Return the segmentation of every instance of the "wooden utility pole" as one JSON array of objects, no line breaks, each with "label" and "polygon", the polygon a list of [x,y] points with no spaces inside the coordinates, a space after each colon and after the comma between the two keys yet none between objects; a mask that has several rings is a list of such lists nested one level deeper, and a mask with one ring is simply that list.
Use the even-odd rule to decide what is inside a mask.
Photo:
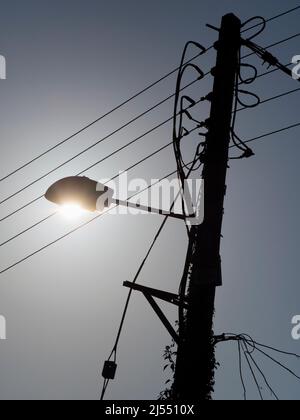
[{"label": "wooden utility pole", "polygon": [[221,235],[224,207],[224,199],[226,192],[226,177],[228,165],[228,158],[236,78],[239,67],[239,58],[241,23],[236,16],[230,14],[223,17],[218,41],[216,45],[217,53],[217,63],[213,73],[214,77],[214,84],[206,152],[203,173],[205,192],[205,210],[204,221],[202,225],[192,227],[189,249],[187,258],[185,274],[188,286],[188,308],[184,322],[179,331],[179,342],[174,384],[173,389],[173,396],[175,400],[203,400],[210,399],[213,390],[215,365],[213,333],[213,324],[216,287],[222,285],[220,249]]}]

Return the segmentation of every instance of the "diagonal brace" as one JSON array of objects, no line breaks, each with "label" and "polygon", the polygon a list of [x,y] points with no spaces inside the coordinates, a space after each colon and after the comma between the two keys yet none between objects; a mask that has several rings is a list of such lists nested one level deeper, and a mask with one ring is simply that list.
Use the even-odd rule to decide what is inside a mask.
[{"label": "diagonal brace", "polygon": [[124,286],[129,288],[133,290],[141,291],[157,315],[172,337],[176,344],[179,344],[179,337],[171,324],[164,314],[161,309],[153,298],[154,296],[170,303],[174,303],[175,305],[179,305],[179,300],[178,296],[170,293],[160,291],[132,283],[128,282],[124,282]]},{"label": "diagonal brace", "polygon": [[182,302],[180,302],[180,298],[178,295],[171,293],[151,288],[134,283],[132,283],[127,281],[123,283],[123,287],[124,286],[134,290],[142,292],[144,294],[146,293],[161,300],[162,300],[177,306],[181,306],[185,309],[188,309],[188,305],[186,301]]}]

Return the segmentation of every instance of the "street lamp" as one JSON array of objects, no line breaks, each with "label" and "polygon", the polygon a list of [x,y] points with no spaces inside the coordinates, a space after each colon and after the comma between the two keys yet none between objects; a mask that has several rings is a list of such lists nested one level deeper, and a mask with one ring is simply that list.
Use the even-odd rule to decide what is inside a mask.
[{"label": "street lamp", "polygon": [[[85,177],[74,176],[62,179],[54,183],[46,192],[45,197],[47,200],[75,213],[81,210],[92,212],[98,211],[102,213],[105,208],[109,208],[112,204],[124,206],[141,210],[150,213],[159,214],[170,217],[183,220],[190,218],[196,217],[196,214],[188,216],[184,214],[177,214],[170,211],[168,212],[134,203],[113,198],[114,192],[112,189],[100,183]],[[139,285],[135,282],[124,282],[123,285],[129,289],[141,292],[147,300],[161,321],[176,343],[179,343],[179,338],[177,333],[157,303],[154,298],[170,303],[176,306],[181,306],[187,309],[187,302],[182,300],[180,296],[159,290]],[[105,380],[111,380],[115,378],[117,366],[115,361],[109,360],[105,362],[102,375]]]},{"label": "street lamp", "polygon": [[75,176],[64,178],[54,183],[46,192],[45,197],[48,201],[57,204],[66,209],[77,212],[81,209],[86,211],[93,212],[97,211],[102,212],[105,208],[109,208],[113,204],[141,210],[148,213],[164,215],[173,218],[184,220],[187,218],[195,217],[195,214],[191,215],[177,214],[171,211],[167,211],[146,206],[140,204],[113,198],[114,192],[112,189],[98,182],[85,177]]}]

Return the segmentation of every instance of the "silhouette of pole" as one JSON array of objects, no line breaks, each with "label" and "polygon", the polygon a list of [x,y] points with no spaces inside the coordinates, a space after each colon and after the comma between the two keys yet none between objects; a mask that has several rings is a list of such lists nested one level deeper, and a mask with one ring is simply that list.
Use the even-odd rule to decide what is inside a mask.
[{"label": "silhouette of pole", "polygon": [[203,175],[205,191],[205,210],[204,221],[202,225],[192,227],[188,252],[183,280],[188,287],[188,293],[187,297],[188,307],[184,317],[180,322],[178,351],[173,389],[173,400],[205,400],[210,399],[214,386],[215,361],[213,335],[213,323],[216,287],[222,285],[220,249],[221,235],[226,189],[226,177],[228,165],[228,159],[235,85],[239,64],[239,57],[241,22],[236,16],[230,14],[223,17],[218,41],[216,45],[217,53],[217,64],[213,71],[214,79],[214,85]]}]

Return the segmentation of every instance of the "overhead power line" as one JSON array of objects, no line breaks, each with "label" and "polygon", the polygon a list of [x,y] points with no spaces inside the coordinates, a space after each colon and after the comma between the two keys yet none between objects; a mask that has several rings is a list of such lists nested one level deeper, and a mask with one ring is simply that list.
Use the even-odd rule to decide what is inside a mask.
[{"label": "overhead power line", "polygon": [[[300,122],[295,124],[294,124],[268,133],[258,136],[248,140],[244,141],[244,143],[250,143],[255,141],[260,140],[264,138],[269,137],[282,132],[290,130],[294,128],[300,127]],[[229,147],[231,148],[235,148],[237,146],[233,145]]]},{"label": "overhead power line", "polygon": [[[267,19],[265,19],[265,22],[268,23],[277,19],[285,16],[300,9],[300,6],[298,6],[281,13]],[[261,23],[259,23],[254,25],[250,27],[249,27],[242,31],[242,33],[243,33],[250,30],[255,28],[261,26]]]},{"label": "overhead power line", "polygon": [[[0,244],[0,248],[4,246],[28,232],[45,222],[47,221],[59,213],[60,212],[56,211],[27,228],[15,235],[6,240]],[[148,155],[136,163],[127,168],[125,171],[128,172],[146,161],[151,158],[158,154],[172,145],[172,142],[171,142],[160,148],[154,152]],[[106,184],[106,185],[116,179],[121,175],[117,174],[104,184]]]},{"label": "overhead power line", "polygon": [[[288,131],[294,128],[300,127],[300,122],[277,130],[275,130],[247,140],[246,139],[245,143],[249,143],[269,137],[282,132]],[[90,221],[84,224],[79,226],[77,229],[73,230],[52,243],[49,244],[45,247],[22,260],[19,261],[16,265],[21,263],[38,253],[54,244],[75,232],[88,224],[102,216],[105,213],[98,215]],[[13,237],[4,242],[0,245],[1,247],[33,229],[54,216],[59,212],[55,212],[26,229]],[[161,151],[160,149],[148,156],[143,159],[130,167],[126,170],[128,171],[132,169],[144,161],[153,156]],[[161,180],[166,179],[171,176],[178,172],[176,170]],[[1,271],[0,270],[0,274],[2,274],[15,266],[6,268],[8,269]],[[172,142],[170,142],[161,149],[166,148],[172,145]],[[117,178],[119,175],[115,175],[109,182]],[[236,147],[233,145],[230,148],[232,149]]]},{"label": "overhead power line", "polygon": [[[169,100],[175,96],[175,94],[172,94],[152,107],[147,110],[112,132],[91,145],[64,162],[33,181],[29,183],[14,193],[10,195],[4,199],[0,201],[0,206],[16,196],[45,178],[63,167],[69,163],[76,159],[111,137],[149,113]],[[300,36],[300,33],[299,33],[290,37],[270,45],[265,48],[270,48],[280,44],[288,41],[296,37]],[[193,81],[181,89],[181,91],[193,85],[197,80]],[[244,59],[256,53],[251,53],[241,58]],[[211,73],[209,72],[204,75],[204,78]]]},{"label": "overhead power line", "polygon": [[[177,72],[179,70],[179,66],[156,81],[150,84],[146,87],[123,102],[119,105],[115,107],[111,110],[104,114],[74,133],[61,141],[54,146],[49,148],[24,164],[20,166],[5,176],[0,178],[0,182],[4,181],[13,175],[24,169],[41,158],[48,154],[77,136],[107,117],[116,111],[120,109],[132,101],[148,91]],[[195,60],[203,54],[203,52],[197,54],[187,61],[186,64],[190,63]],[[151,109],[152,110],[165,102],[174,96],[172,95]],[[144,115],[147,115],[143,113],[139,118]],[[147,113],[151,111],[148,109]],[[186,87],[191,86],[190,84]]]},{"label": "overhead power line", "polygon": [[[112,350],[108,359],[109,362],[114,355],[114,361],[116,364],[117,356],[117,352],[122,331],[123,331],[125,321],[131,299],[133,291],[133,289],[130,289],[125,305],[120,324],[117,334],[115,342]],[[164,228],[169,218],[169,215],[166,215],[161,224],[147,252],[145,257],[142,261],[132,282],[134,284],[137,282],[140,275],[152,251]],[[110,380],[108,379],[104,379],[103,387],[100,400],[103,400]],[[192,173],[197,163],[197,157],[195,157],[192,166],[189,171],[188,176]],[[173,202],[170,208],[170,212],[171,212],[175,204],[178,197],[179,197],[180,193],[179,193]]]},{"label": "overhead power line", "polygon": [[[77,176],[83,175],[84,173],[118,153],[146,136],[172,120],[174,118],[170,118],[142,135],[123,146],[121,148],[110,154],[86,168],[84,170],[77,174]],[[26,208],[42,199],[45,195],[42,195],[30,201],[24,205],[0,219],[0,222],[2,222],[13,216]],[[299,88],[271,97],[261,101],[259,105],[265,104],[297,92],[300,90]],[[237,110],[240,112],[248,108],[241,108]],[[198,103],[205,98],[201,98],[197,103]]]},{"label": "overhead power line", "polygon": [[[243,387],[244,395],[244,399],[247,400],[247,393],[242,364],[242,351],[249,368],[251,374],[253,378],[260,397],[263,400],[263,387],[260,385],[255,371],[257,371],[261,377],[265,385],[266,389],[270,391],[272,397],[279,401],[279,398],[272,387],[263,370],[259,365],[256,359],[256,355],[262,355],[279,367],[300,381],[300,377],[291,369],[279,360],[267,353],[267,349],[278,354],[293,357],[299,360],[300,359],[300,355],[275,348],[274,347],[261,344],[248,335],[246,334],[232,334],[230,333],[215,337],[215,344],[218,344],[222,342],[237,341],[239,353],[239,366],[241,382]],[[261,349],[266,349],[265,351]]]},{"label": "overhead power line", "polygon": [[[83,174],[97,165],[101,163],[110,157],[144,137],[162,126],[170,121],[171,121],[172,118],[155,127],[142,135],[136,139],[128,143],[123,147],[93,164],[76,175],[81,175]],[[10,213],[6,216],[0,219],[0,223],[4,221],[31,205],[35,203],[44,197],[44,195],[40,195],[42,196],[37,197],[14,211]],[[260,102],[260,104],[264,104],[281,98],[299,91],[299,88],[277,95],[267,99]],[[279,69],[275,69],[264,73],[257,77],[262,77],[271,74]],[[12,195],[14,196],[29,188],[32,184],[26,186],[18,192]],[[248,108],[241,108],[237,111],[241,111]],[[46,174],[40,179],[42,179],[50,174]],[[58,169],[57,167],[53,172]],[[196,82],[195,80],[192,84]]]},{"label": "overhead power line", "polygon": [[[83,170],[76,174],[78,176],[85,174],[89,170],[115,155],[120,152],[124,150],[128,147],[134,144],[148,135],[154,132],[168,123],[173,120],[173,116],[152,128],[146,132],[134,139],[124,145],[113,152],[104,157]],[[10,213],[4,217],[0,219],[0,223],[7,219],[16,214],[20,211],[23,210],[32,204],[35,203],[44,197],[44,195],[40,195],[42,196],[37,197],[26,204],[22,206],[16,210]],[[24,191],[28,188],[33,185],[33,182],[12,195],[10,198],[17,195]],[[194,106],[208,99],[204,97],[197,101],[196,101]],[[40,178],[39,180],[43,179],[51,173],[48,174]],[[51,171],[52,174],[55,171]],[[8,198],[4,201],[7,201],[9,198]],[[0,204],[3,204],[3,201],[1,203]]]},{"label": "overhead power line", "polygon": [[[257,75],[256,78],[257,79],[261,78],[265,76],[270,75],[274,73],[279,72],[280,69],[277,67],[273,69],[263,73]],[[288,67],[292,65],[292,63],[288,63],[284,66]]]},{"label": "overhead power line", "polygon": [[[86,153],[113,136],[121,131],[130,125],[149,113],[175,96],[175,94],[172,94],[152,107],[147,110],[112,132],[94,143],[83,150],[62,163],[26,185],[17,191],[5,198],[0,201],[0,205],[4,204],[11,199],[15,197],[38,182],[44,179],[55,172],[74,160]],[[197,79],[185,86],[182,90],[186,89],[186,88],[191,86],[200,79]],[[165,124],[172,119],[172,118],[163,123]],[[159,128],[163,125],[159,125],[155,129]],[[146,133],[147,136],[152,131]],[[83,172],[92,168],[90,167]],[[118,151],[122,150],[121,147]],[[132,143],[136,141],[135,139]]]},{"label": "overhead power line", "polygon": [[[268,136],[266,135],[276,134],[277,132],[281,132],[299,126],[299,124],[295,124],[295,125],[287,127],[271,133],[272,134],[268,134],[257,137],[258,138],[248,140],[247,142],[249,142]],[[295,89],[295,90],[273,97],[261,102],[261,103],[265,103],[275,99],[277,99],[297,91],[300,89]],[[31,201],[31,202],[11,214],[15,214],[22,209],[42,198],[44,196],[41,196]],[[284,42],[289,39],[291,39],[296,36],[298,36],[298,34],[294,36],[275,44],[273,44],[266,48],[270,48],[272,46],[277,45],[282,42]],[[24,233],[33,228],[35,225],[34,226],[27,229]],[[263,75],[272,73],[273,71],[265,73],[264,74]],[[47,219],[52,216],[48,216],[45,220],[47,220]],[[4,220],[10,216],[7,216],[7,217],[2,220]],[[38,224],[42,223],[41,220]],[[195,80],[192,84],[196,82]]]},{"label": "overhead power line", "polygon": [[[298,88],[276,95],[271,97],[260,101],[257,106],[265,104],[282,98],[288,96],[292,94],[300,91],[300,88]],[[250,108],[246,107],[243,107],[241,108],[240,108],[236,111],[239,112]]]},{"label": "overhead power line", "polygon": [[[282,44],[287,42],[291,40],[299,37],[300,36],[300,32],[298,33],[293,35],[276,42],[269,45],[264,48],[266,50]],[[242,57],[242,59],[245,59],[250,57],[256,54],[255,52],[250,52],[252,53],[247,54]]]},{"label": "overhead power line", "polygon": [[[56,144],[48,148],[43,152],[16,168],[6,175],[0,178],[0,182],[1,182],[11,177],[43,157],[74,138],[99,122],[112,114],[143,94],[150,90],[154,87],[174,74],[178,72],[179,67],[177,67],[146,87],[130,97],[123,102],[84,126],[69,136],[60,141]],[[270,22],[293,12],[300,9],[300,6],[298,6],[276,15],[265,20],[265,22]],[[200,52],[187,61],[186,64],[191,63],[204,53]],[[261,25],[260,23],[245,29],[243,33],[248,31]],[[206,50],[206,52],[212,49],[213,45]]]},{"label": "overhead power line", "polygon": [[[0,275],[1,275],[7,272],[36,255],[40,253],[55,244],[68,237],[72,234],[89,225],[94,221],[107,214],[118,206],[117,204],[111,208],[101,213],[94,217],[90,220],[84,223],[73,229],[67,233],[61,236],[55,240],[49,243],[30,254],[9,266],[1,271],[0,270]],[[175,170],[151,185],[128,198],[128,201],[146,191],[150,189],[164,180],[176,174],[178,170]],[[192,160],[189,164],[193,164]]]}]

